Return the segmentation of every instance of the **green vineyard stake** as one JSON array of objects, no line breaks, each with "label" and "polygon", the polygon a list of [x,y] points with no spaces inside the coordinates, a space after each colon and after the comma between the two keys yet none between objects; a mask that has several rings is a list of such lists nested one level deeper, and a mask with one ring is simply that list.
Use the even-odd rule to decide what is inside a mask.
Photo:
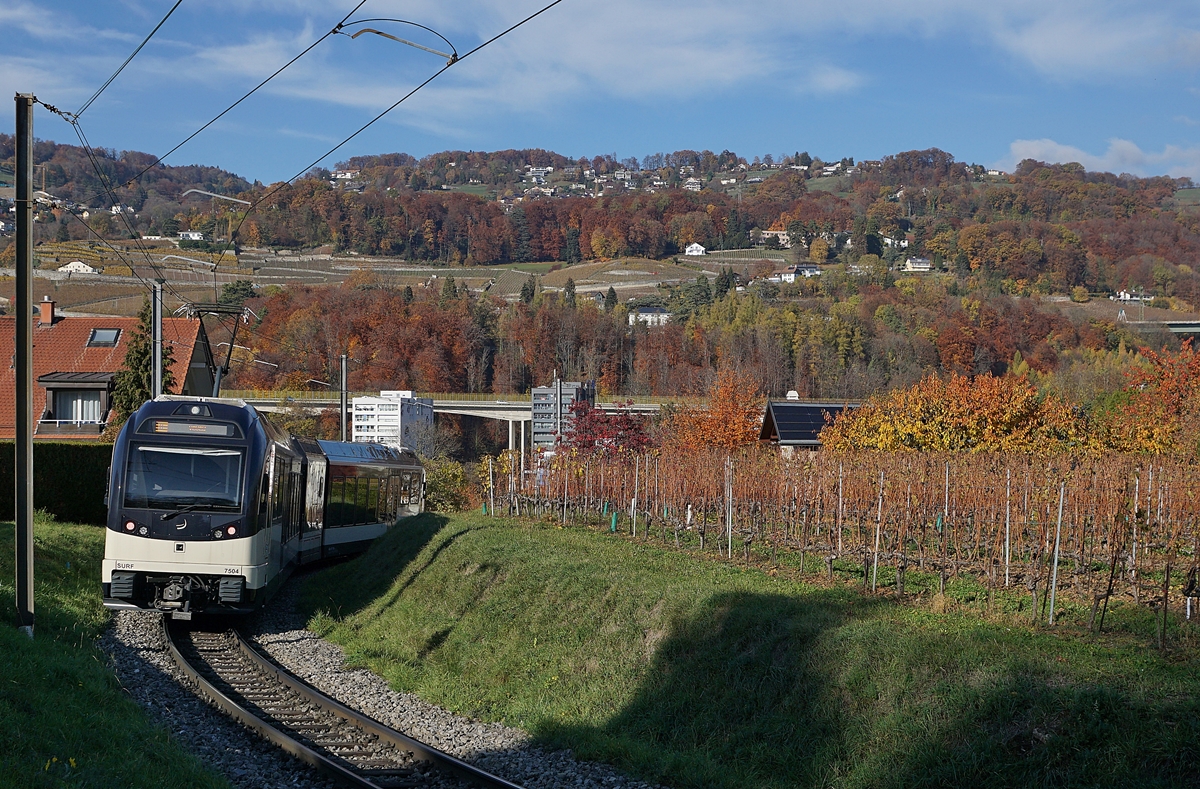
[{"label": "green vineyard stake", "polygon": [[614,511],[611,516],[611,522],[610,531],[614,533],[616,532],[617,522],[617,512]]}]

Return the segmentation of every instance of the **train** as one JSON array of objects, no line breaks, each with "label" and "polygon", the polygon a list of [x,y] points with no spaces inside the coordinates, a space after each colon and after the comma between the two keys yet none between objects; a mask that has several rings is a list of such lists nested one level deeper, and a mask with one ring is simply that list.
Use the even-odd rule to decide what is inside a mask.
[{"label": "train", "polygon": [[411,450],[383,445],[329,441],[293,436],[243,400],[164,395],[144,403],[126,422],[115,441],[106,498],[107,518],[102,580],[104,605],[111,609],[157,610],[177,619],[191,619],[193,614],[247,614],[261,607],[296,567],[363,551],[394,524],[423,510],[425,478],[423,466]]}]

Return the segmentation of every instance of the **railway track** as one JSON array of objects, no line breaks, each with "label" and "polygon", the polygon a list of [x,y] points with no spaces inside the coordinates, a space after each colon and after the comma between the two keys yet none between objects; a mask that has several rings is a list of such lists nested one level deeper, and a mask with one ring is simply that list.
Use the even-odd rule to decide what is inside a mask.
[{"label": "railway track", "polygon": [[368,789],[397,789],[444,783],[448,773],[468,784],[492,789],[516,789],[520,787],[387,727],[331,699],[267,660],[234,630],[207,632],[181,626],[163,617],[163,626],[170,653],[176,664],[213,704],[269,741],[343,785]]}]

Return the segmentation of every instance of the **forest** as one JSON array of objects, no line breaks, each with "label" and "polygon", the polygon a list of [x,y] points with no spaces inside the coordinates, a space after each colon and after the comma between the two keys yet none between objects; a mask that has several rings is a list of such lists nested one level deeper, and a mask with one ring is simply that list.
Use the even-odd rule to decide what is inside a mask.
[{"label": "forest", "polygon": [[[210,233],[231,226],[235,245],[297,249],[327,247],[335,253],[396,256],[436,265],[473,266],[540,261],[571,262],[629,256],[660,258],[678,253],[693,241],[712,249],[744,249],[762,240],[761,231],[788,231],[793,257],[852,266],[864,255],[875,255],[894,266],[910,256],[931,258],[936,269],[987,280],[995,288],[1014,295],[1084,292],[1103,294],[1134,288],[1194,305],[1197,286],[1195,264],[1200,248],[1200,210],[1178,190],[1192,187],[1190,180],[1088,172],[1079,165],[1023,161],[1013,173],[994,177],[937,149],[897,153],[872,163],[841,159],[838,178],[819,178],[824,162],[807,154],[748,160],[731,152],[686,151],[622,160],[610,155],[575,159],[539,149],[492,152],[444,152],[419,159],[402,153],[352,158],[337,165],[351,180],[333,179],[330,170],[316,169],[293,182],[264,185],[212,167],[154,165],[149,154],[78,147],[39,141],[34,156],[47,190],[80,206],[109,207],[105,184],[136,213],[131,223],[136,233],[170,235],[187,228]],[[40,238],[81,238],[127,235],[125,224],[94,212],[87,229],[60,211],[37,225]],[[180,199],[192,187],[251,200],[251,209],[201,198]],[[555,196],[526,196],[532,167],[553,168],[544,184]],[[13,137],[0,134],[0,162],[13,156]],[[701,191],[679,189],[685,175],[697,178]]]},{"label": "forest", "polygon": [[1169,336],[1148,339],[1115,322],[1070,317],[1050,304],[997,292],[951,277],[911,276],[881,283],[866,277],[833,272],[812,284],[784,285],[774,297],[751,290],[741,293],[703,277],[673,290],[664,300],[677,319],[662,327],[628,326],[627,305],[610,302],[608,309],[570,293],[535,289],[530,300],[511,303],[456,286],[451,276],[438,288],[387,287],[370,274],[360,274],[338,287],[293,286],[257,296],[250,302],[262,322],[244,329],[248,350],[236,358],[229,385],[239,388],[306,389],[308,380],[335,381],[341,352],[352,358],[349,383],[352,390],[407,388],[423,391],[522,393],[551,379],[556,369],[566,380],[595,380],[603,395],[704,395],[720,369],[733,366],[752,377],[761,393],[779,398],[792,389],[809,398],[858,399],[878,391],[912,384],[929,374],[1024,374],[1080,403],[1098,402],[1124,386],[1123,371],[1140,363],[1135,348],[1146,343],[1178,347]]}]

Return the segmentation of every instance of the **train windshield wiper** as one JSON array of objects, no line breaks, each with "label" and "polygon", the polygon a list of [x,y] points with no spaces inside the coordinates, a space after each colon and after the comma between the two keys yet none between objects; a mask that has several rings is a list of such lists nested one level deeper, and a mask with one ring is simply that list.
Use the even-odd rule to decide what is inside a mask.
[{"label": "train windshield wiper", "polygon": [[161,520],[165,521],[178,516],[179,515],[194,511],[202,506],[201,502],[183,506],[175,510],[161,514]]}]

